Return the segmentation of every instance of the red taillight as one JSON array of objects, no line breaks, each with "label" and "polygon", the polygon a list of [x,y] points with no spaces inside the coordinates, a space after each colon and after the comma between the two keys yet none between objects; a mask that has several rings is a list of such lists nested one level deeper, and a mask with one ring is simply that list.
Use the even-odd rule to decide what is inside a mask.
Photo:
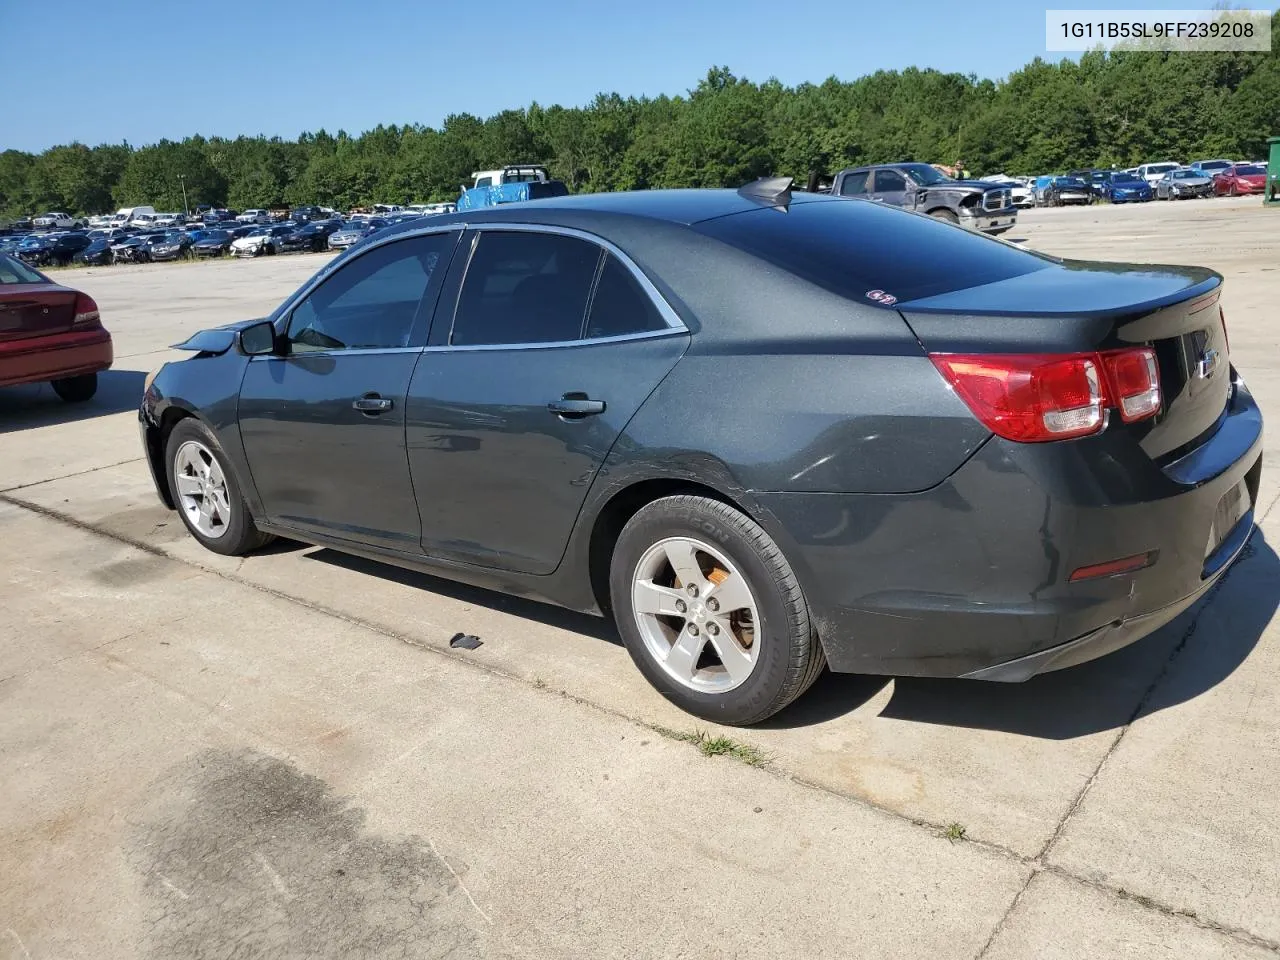
[{"label": "red taillight", "polygon": [[1011,355],[979,355],[933,354],[930,359],[980,421],[1000,437],[1021,442],[1040,442],[1088,436],[1104,429],[1106,409],[1118,406],[1124,421],[1130,422],[1154,415],[1160,408],[1161,398],[1154,352],[1145,347],[1098,353],[1062,355],[1021,354]]},{"label": "red taillight", "polygon": [[97,325],[100,321],[100,316],[97,304],[92,298],[83,293],[77,293],[75,304],[75,313],[72,326],[79,327],[85,327]]},{"label": "red taillight", "polygon": [[1096,358],[1092,355],[1068,356],[1024,355],[932,355],[934,364],[975,414],[990,430],[1007,439],[1028,442],[1063,439],[1091,434],[1102,428],[1105,405]]},{"label": "red taillight", "polygon": [[1111,402],[1119,409],[1122,419],[1126,422],[1133,422],[1154,415],[1161,407],[1161,397],[1155,353],[1151,348],[1136,348],[1100,354],[1109,381]]}]

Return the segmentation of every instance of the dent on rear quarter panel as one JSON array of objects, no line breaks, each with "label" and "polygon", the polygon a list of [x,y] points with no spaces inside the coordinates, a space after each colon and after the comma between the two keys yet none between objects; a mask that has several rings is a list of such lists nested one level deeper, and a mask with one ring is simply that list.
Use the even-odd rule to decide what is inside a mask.
[{"label": "dent on rear quarter panel", "polygon": [[760,491],[868,493],[913,492],[933,487],[955,471],[989,435],[948,388],[926,357],[804,354],[685,355],[627,428],[628,442],[668,461],[704,454],[722,461],[743,488]]}]

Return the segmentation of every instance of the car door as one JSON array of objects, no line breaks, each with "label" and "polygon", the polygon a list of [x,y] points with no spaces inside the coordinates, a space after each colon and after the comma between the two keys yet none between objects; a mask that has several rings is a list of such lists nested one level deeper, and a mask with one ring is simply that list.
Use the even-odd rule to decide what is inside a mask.
[{"label": "car door", "polygon": [[301,296],[280,321],[281,355],[252,357],[247,364],[239,399],[239,425],[250,472],[269,523],[313,533],[418,553],[420,523],[405,451],[405,396],[420,353],[431,308],[458,238],[458,231],[445,231],[382,243],[341,264]]},{"label": "car door", "polygon": [[878,202],[897,207],[908,207],[912,205],[910,202],[909,185],[905,176],[899,171],[889,168],[878,168],[874,170],[872,181],[871,198]]},{"label": "car door", "polygon": [[434,557],[524,573],[548,574],[558,566],[585,496],[610,449],[633,415],[686,349],[689,338],[681,322],[644,275],[617,248],[575,231],[486,226],[469,234],[454,264],[459,280],[446,283],[427,348],[410,384],[406,430],[411,476],[421,507],[424,552]]}]

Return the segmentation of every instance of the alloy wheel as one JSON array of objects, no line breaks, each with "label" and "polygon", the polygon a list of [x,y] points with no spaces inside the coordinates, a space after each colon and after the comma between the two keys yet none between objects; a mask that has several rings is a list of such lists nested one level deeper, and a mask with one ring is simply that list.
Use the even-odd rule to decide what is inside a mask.
[{"label": "alloy wheel", "polygon": [[756,599],[744,574],[719,550],[693,537],[672,537],[655,542],[641,557],[632,576],[632,607],[639,632],[650,655],[674,681],[692,690],[705,693],[724,693],[741,685],[750,677],[759,658],[758,612]]},{"label": "alloy wheel", "polygon": [[183,443],[175,453],[173,473],[181,508],[190,524],[206,538],[216,539],[224,535],[231,520],[231,508],[225,477],[215,457],[205,445],[197,441],[190,440]]}]

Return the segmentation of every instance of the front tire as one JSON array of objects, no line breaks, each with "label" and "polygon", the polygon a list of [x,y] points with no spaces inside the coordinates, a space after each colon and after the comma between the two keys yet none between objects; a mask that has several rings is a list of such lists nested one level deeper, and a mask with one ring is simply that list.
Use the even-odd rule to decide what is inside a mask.
[{"label": "front tire", "polygon": [[756,522],[729,505],[702,496],[684,495],[661,498],[643,507],[626,523],[615,545],[610,572],[610,595],[618,629],[637,667],[662,695],[694,716],[727,725],[745,725],[760,722],[787,706],[810,686],[826,664],[824,653],[815,635],[801,587],[781,550]]},{"label": "front tire", "polygon": [[173,503],[191,535],[210,551],[225,555],[243,555],[261,547],[273,539],[272,535],[263,533],[255,527],[232,470],[215,436],[204,424],[193,418],[185,418],[175,425],[167,439],[165,456],[167,479]]},{"label": "front tire", "polygon": [[66,403],[80,403],[88,401],[95,395],[97,388],[97,373],[92,373],[74,377],[55,380],[50,383],[56,395]]},{"label": "front tire", "polygon": [[955,213],[948,209],[939,209],[928,212],[928,216],[932,218],[957,225],[959,224],[959,218]]}]

